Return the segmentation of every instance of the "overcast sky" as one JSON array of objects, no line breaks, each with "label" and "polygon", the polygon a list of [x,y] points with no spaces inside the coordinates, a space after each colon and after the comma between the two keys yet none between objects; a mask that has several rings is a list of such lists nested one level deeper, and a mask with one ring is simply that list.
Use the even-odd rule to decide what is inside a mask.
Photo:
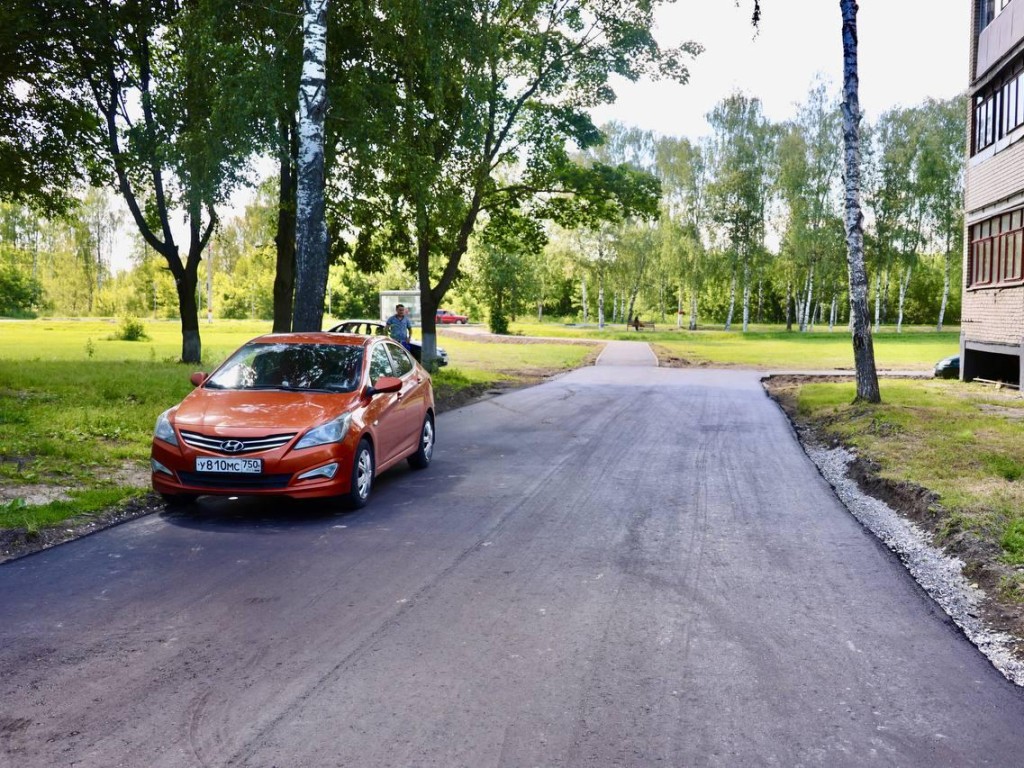
[{"label": "overcast sky", "polygon": [[[659,11],[656,36],[663,47],[689,40],[701,43],[706,50],[691,63],[689,84],[619,82],[617,103],[593,112],[599,122],[615,120],[663,134],[695,138],[708,132],[705,116],[715,104],[735,89],[762,100],[766,115],[777,122],[794,116],[794,105],[804,100],[815,77],[820,74],[832,82],[838,93],[842,80],[842,44],[839,0],[762,0],[763,17],[756,37],[749,22],[754,0],[679,0]],[[895,105],[914,106],[929,98],[946,99],[966,90],[968,75],[969,0],[859,0],[858,26],[861,106],[870,121]]]}]

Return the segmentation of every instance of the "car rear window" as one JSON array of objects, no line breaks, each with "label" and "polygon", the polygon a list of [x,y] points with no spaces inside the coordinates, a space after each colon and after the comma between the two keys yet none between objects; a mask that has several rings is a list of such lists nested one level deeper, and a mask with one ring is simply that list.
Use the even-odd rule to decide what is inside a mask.
[{"label": "car rear window", "polygon": [[251,343],[242,347],[220,366],[206,382],[205,386],[217,389],[248,390],[271,389],[352,392],[358,387],[362,367],[363,351],[361,346],[313,344]]}]

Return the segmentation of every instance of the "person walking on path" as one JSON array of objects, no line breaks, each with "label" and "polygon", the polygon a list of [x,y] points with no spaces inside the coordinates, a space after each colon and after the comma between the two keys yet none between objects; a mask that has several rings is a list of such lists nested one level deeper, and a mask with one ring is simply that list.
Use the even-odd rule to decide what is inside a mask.
[{"label": "person walking on path", "polygon": [[395,314],[388,318],[385,323],[389,336],[411,352],[411,347],[410,343],[412,331],[412,324],[406,312],[406,307],[402,304],[397,304],[395,310]]}]

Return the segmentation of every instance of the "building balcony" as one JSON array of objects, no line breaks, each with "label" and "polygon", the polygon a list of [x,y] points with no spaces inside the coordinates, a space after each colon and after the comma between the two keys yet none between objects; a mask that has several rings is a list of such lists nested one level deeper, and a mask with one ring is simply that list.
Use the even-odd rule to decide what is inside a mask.
[{"label": "building balcony", "polygon": [[979,79],[1003,60],[1005,56],[1015,49],[1024,38],[1024,0],[1012,0],[979,34],[974,74],[974,80]]}]

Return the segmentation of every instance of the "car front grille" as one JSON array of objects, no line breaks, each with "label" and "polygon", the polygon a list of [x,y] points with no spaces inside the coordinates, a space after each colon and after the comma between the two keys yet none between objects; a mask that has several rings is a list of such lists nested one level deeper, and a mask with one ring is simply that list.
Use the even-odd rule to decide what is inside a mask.
[{"label": "car front grille", "polygon": [[179,471],[178,476],[182,483],[191,487],[247,490],[270,489],[280,489],[287,486],[291,478],[291,474],[228,474],[200,473]]},{"label": "car front grille", "polygon": [[293,439],[296,433],[270,435],[265,437],[213,437],[183,430],[180,433],[183,440],[189,446],[224,455],[231,456],[270,450],[283,446]]}]

